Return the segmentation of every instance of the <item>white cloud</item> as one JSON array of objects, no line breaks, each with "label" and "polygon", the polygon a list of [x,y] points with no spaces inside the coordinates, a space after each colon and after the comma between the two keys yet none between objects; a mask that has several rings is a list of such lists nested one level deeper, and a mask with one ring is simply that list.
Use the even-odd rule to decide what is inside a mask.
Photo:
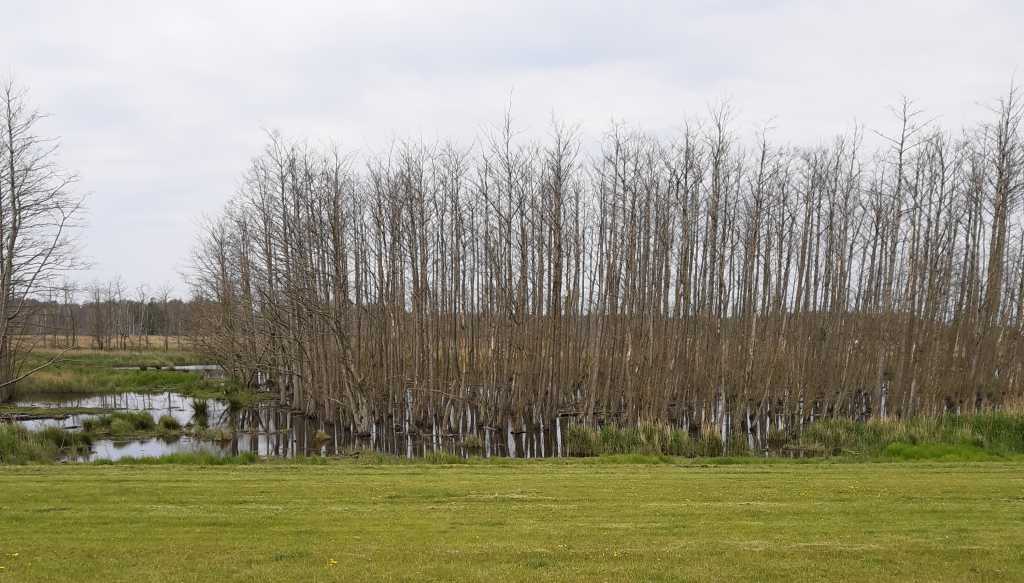
[{"label": "white cloud", "polygon": [[657,132],[676,127],[687,117],[704,113],[707,102],[729,96],[741,113],[741,132],[774,117],[776,139],[814,143],[850,127],[855,118],[882,131],[890,121],[885,108],[906,93],[950,129],[987,115],[980,103],[998,97],[1024,59],[1024,39],[1014,28],[1024,21],[1024,8],[1013,2],[540,2],[117,2],[66,1],[12,4],[0,23],[0,68],[30,87],[36,105],[51,114],[44,129],[63,138],[63,161],[81,174],[81,189],[91,192],[91,228],[83,239],[96,267],[84,279],[122,274],[131,282],[176,281],[187,260],[200,214],[215,213],[234,190],[239,174],[261,146],[265,126],[313,141],[337,140],[346,149],[379,149],[396,137],[471,139],[482,126],[498,121],[512,93],[513,115],[523,127],[542,134],[551,114],[582,124],[591,136],[605,129],[613,117]]}]

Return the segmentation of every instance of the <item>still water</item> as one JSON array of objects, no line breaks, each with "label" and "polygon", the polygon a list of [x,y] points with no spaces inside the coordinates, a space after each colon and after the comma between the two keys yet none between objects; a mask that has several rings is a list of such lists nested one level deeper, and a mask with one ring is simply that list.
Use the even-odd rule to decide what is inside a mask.
[{"label": "still water", "polygon": [[[96,440],[90,453],[74,460],[87,461],[104,459],[115,460],[125,457],[153,457],[182,452],[207,452],[219,455],[234,455],[251,452],[263,457],[286,457],[338,453],[333,436],[314,420],[271,401],[263,401],[251,406],[232,409],[225,401],[207,400],[205,413],[196,410],[193,398],[174,392],[152,393],[127,393],[118,394],[50,396],[16,401],[14,406],[56,408],[78,407],[103,408],[124,411],[146,411],[155,421],[164,415],[171,415],[184,427],[207,427],[215,437],[202,439],[186,435],[170,438],[117,438]],[[32,430],[52,426],[72,430],[80,429],[83,421],[96,415],[76,414],[60,419],[35,419],[16,422]]]}]

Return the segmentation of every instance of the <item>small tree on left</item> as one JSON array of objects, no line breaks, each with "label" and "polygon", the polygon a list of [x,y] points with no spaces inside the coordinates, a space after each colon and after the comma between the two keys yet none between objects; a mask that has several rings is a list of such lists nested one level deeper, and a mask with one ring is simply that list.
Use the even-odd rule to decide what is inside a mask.
[{"label": "small tree on left", "polygon": [[4,397],[14,383],[50,364],[52,360],[30,368],[21,366],[24,355],[35,346],[35,332],[27,327],[36,299],[59,289],[65,275],[79,265],[75,237],[83,207],[83,197],[74,193],[72,187],[76,180],[76,176],[60,167],[57,160],[59,141],[37,134],[38,123],[44,117],[29,104],[26,90],[9,81],[0,86],[0,397]]}]

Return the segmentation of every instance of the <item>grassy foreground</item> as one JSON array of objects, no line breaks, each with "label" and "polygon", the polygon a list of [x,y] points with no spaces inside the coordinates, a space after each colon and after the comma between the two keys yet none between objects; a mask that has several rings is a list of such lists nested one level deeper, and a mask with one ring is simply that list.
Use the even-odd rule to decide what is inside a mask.
[{"label": "grassy foreground", "polygon": [[486,463],[458,466],[329,464],[325,465],[163,466],[42,466],[0,467],[0,581],[144,581],[583,580],[848,580],[905,581],[1022,580],[1024,572],[1024,466],[1019,462],[955,463],[780,464],[721,466],[631,465],[554,461]]}]

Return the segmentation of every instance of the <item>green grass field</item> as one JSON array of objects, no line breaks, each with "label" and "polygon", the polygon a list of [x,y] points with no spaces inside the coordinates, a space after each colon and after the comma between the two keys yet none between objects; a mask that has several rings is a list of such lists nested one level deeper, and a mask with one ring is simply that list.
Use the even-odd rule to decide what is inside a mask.
[{"label": "green grass field", "polygon": [[785,463],[730,465],[633,465],[580,461],[474,463],[467,465],[370,465],[342,462],[319,465],[260,464],[236,466],[108,465],[0,467],[0,581],[309,581],[432,580],[540,581],[707,580],[989,581],[1024,580],[1024,465],[1020,461],[973,463]]}]

